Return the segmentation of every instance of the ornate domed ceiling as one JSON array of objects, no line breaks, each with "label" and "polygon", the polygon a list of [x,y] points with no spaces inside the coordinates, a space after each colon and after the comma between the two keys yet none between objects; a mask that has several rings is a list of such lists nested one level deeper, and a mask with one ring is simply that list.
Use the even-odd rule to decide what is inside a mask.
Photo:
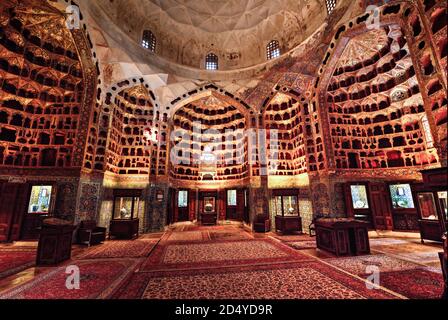
[{"label": "ornate domed ceiling", "polygon": [[219,70],[230,70],[253,66],[266,61],[266,46],[272,40],[279,41],[281,52],[285,53],[304,41],[321,27],[325,22],[328,16],[324,0],[232,0],[228,1],[212,0],[99,0],[94,3],[108,16],[111,21],[135,41],[140,44],[143,30],[151,30],[157,39],[156,54],[174,62],[196,68],[204,68],[205,56],[212,51],[219,57]]}]

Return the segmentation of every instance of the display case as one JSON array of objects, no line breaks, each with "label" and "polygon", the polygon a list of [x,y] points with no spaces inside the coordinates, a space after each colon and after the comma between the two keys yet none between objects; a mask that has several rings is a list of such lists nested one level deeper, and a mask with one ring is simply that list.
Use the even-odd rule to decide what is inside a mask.
[{"label": "display case", "polygon": [[423,179],[423,184],[416,185],[414,188],[414,197],[417,204],[417,208],[419,216],[419,225],[422,243],[425,240],[429,240],[441,242],[442,240],[442,236],[447,229],[447,223],[448,219],[447,214],[447,175],[446,168],[442,168],[436,169],[422,171]]},{"label": "display case", "polygon": [[299,214],[298,203],[298,196],[295,194],[289,194],[284,191],[275,191],[270,201],[271,213],[275,218],[275,230],[283,233],[302,232],[302,222],[301,218]]},{"label": "display case", "polygon": [[415,183],[413,180],[409,182],[401,182],[393,183],[389,184],[389,191],[391,203],[391,211],[392,213],[394,230],[401,231],[418,231],[419,227],[417,207],[414,199],[412,190]]},{"label": "display case", "polygon": [[208,196],[203,198],[203,210],[201,213],[201,221],[202,225],[216,225],[217,223],[216,201],[216,197],[215,197]]},{"label": "display case", "polygon": [[350,183],[346,184],[346,192],[347,216],[358,220],[367,222],[370,229],[373,227],[372,211],[370,203],[368,188],[368,183],[360,183]]},{"label": "display case", "polygon": [[42,184],[31,185],[31,188],[29,192],[29,196],[28,207],[23,221],[22,232],[22,239],[27,240],[33,240],[38,239],[41,231],[44,220],[52,217],[54,212],[55,193],[56,189],[53,183],[44,183]]},{"label": "display case", "polygon": [[113,215],[110,223],[109,238],[113,237],[123,239],[132,239],[138,237],[139,221],[138,217],[140,204],[141,190],[114,190]]}]

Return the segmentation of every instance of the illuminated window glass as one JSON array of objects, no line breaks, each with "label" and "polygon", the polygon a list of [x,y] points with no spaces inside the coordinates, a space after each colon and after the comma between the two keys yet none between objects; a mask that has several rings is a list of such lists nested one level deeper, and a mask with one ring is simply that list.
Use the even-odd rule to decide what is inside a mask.
[{"label": "illuminated window glass", "polygon": [[178,207],[180,208],[184,208],[188,207],[188,191],[179,191],[178,194]]},{"label": "illuminated window glass", "polygon": [[50,201],[51,203],[52,186],[33,186],[31,192],[28,210],[28,213],[45,214],[49,213]]},{"label": "illuminated window glass", "polygon": [[133,219],[134,217],[138,217],[139,207],[139,197],[115,197],[114,212],[114,214],[113,218],[116,219]]},{"label": "illuminated window glass", "polygon": [[430,127],[429,122],[426,115],[424,115],[422,119],[422,123],[423,129],[425,135],[427,147],[429,148],[433,148],[434,146],[434,142]]},{"label": "illuminated window glass", "polygon": [[230,206],[236,206],[237,204],[237,190],[228,190],[227,193],[227,205]]},{"label": "illuminated window glass", "polygon": [[142,47],[146,49],[148,49],[153,52],[155,52],[156,48],[156,39],[153,33],[149,30],[145,30],[143,33],[142,42]]},{"label": "illuminated window glass", "polygon": [[355,209],[368,209],[369,207],[368,201],[367,197],[366,186],[362,185],[352,185],[351,188],[351,192],[353,207]]},{"label": "illuminated window glass", "polygon": [[396,209],[411,209],[415,208],[413,199],[412,194],[411,188],[409,184],[398,184],[394,185],[390,185],[390,191],[392,202],[393,208]]},{"label": "illuminated window glass", "polygon": [[213,53],[209,53],[206,57],[205,66],[207,70],[218,70],[218,57]]},{"label": "illuminated window glass", "polygon": [[336,0],[326,0],[326,5],[328,14],[332,14],[330,13],[335,9],[336,5]]},{"label": "illuminated window glass", "polygon": [[271,212],[274,215],[285,216],[299,216],[298,201],[297,196],[273,196],[275,197],[271,198],[270,204]]},{"label": "illuminated window glass", "polygon": [[274,59],[280,57],[281,53],[280,51],[279,42],[276,40],[272,40],[267,46],[266,48],[267,52],[267,59],[269,60]]}]

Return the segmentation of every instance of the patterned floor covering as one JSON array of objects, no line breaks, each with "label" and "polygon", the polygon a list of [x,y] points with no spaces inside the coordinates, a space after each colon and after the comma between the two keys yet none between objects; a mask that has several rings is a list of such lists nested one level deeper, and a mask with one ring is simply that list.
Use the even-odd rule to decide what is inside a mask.
[{"label": "patterned floor covering", "polygon": [[128,241],[124,240],[118,241],[108,241],[103,244],[93,247],[89,248],[85,253],[77,257],[79,259],[92,259],[115,258],[121,258],[125,257],[130,258],[146,257],[157,244],[158,240],[153,240],[145,239],[143,240],[138,240]]},{"label": "patterned floor covering", "polygon": [[366,278],[373,273],[367,269],[372,266],[376,267],[379,272],[379,285],[410,298],[421,299],[435,299],[440,297],[443,291],[443,277],[440,269],[429,267],[382,254],[374,254],[365,256],[329,259],[328,258],[327,262],[358,276]]},{"label": "patterned floor covering", "polygon": [[284,264],[232,267],[227,269],[177,270],[170,271],[137,273],[121,288],[117,292],[113,297],[120,299],[134,299],[138,298],[149,299],[363,299],[367,298],[388,299],[397,297],[383,290],[368,290],[364,282],[349,276],[331,267],[316,261],[308,261]]},{"label": "patterned floor covering", "polygon": [[[109,241],[102,245],[90,248],[77,248],[72,260],[58,267],[38,269],[34,276],[30,273],[24,281],[13,278],[5,287],[4,282],[12,277],[0,280],[0,298],[47,299],[85,299],[89,298],[144,299],[360,299],[435,298],[440,296],[442,282],[439,268],[430,268],[434,263],[432,254],[439,250],[437,246],[423,245],[404,239],[372,239],[372,255],[356,257],[336,258],[315,248],[315,239],[304,235],[275,236],[253,236],[240,227],[230,226],[202,227],[188,224],[157,235],[146,235],[135,241]],[[15,257],[36,252],[25,246],[14,246],[3,249],[0,245],[0,269],[5,260],[26,262]],[[81,273],[81,290],[67,290],[66,285],[67,275],[64,268],[68,265],[78,265]],[[369,290],[366,285],[366,266],[374,266],[380,269],[380,289]],[[405,259],[401,255],[418,260]],[[417,253],[417,258],[410,256]]]},{"label": "patterned floor covering", "polygon": [[408,240],[403,243],[388,244],[388,243],[381,244],[379,245],[374,241],[371,246],[374,251],[395,256],[405,260],[412,261],[417,263],[426,264],[437,262],[439,262],[438,252],[441,251],[441,246],[436,244],[426,244],[416,243],[410,240]]},{"label": "patterned floor covering", "polygon": [[67,280],[66,265],[62,266],[40,275],[31,281],[20,286],[0,293],[0,299],[83,299],[106,298],[113,294],[119,285],[130,276],[140,261],[132,259],[111,259],[107,260],[86,260],[73,262],[73,264],[79,267],[80,273],[80,290],[68,289],[66,285]]},{"label": "patterned floor covering", "polygon": [[268,263],[276,263],[286,261],[305,261],[310,260],[310,258],[288,247],[268,239],[252,239],[250,240],[224,241],[209,241],[200,243],[196,242],[162,242],[158,245],[150,256],[143,264],[141,268],[142,271],[182,269],[194,268],[223,267],[237,265]]},{"label": "patterned floor covering", "polygon": [[4,278],[24,270],[31,267],[35,265],[36,255],[35,250],[29,250],[19,249],[15,250],[9,249],[0,250],[0,279]]}]

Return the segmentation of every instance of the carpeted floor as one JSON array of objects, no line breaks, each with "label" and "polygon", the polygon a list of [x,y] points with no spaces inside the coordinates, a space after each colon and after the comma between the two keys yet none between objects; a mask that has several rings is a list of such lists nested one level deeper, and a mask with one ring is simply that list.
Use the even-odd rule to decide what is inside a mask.
[{"label": "carpeted floor", "polygon": [[[200,227],[192,224],[171,229],[163,234],[146,235],[134,241],[109,241],[93,248],[75,247],[72,259],[58,267],[33,268],[17,273],[34,265],[36,247],[20,246],[0,246],[0,279],[2,274],[7,277],[0,281],[0,298],[49,299],[85,299],[90,298],[143,299],[363,299],[439,298],[442,288],[442,276],[432,257],[439,250],[437,246],[420,244],[406,239],[372,239],[372,255],[340,258],[316,249],[315,239],[305,235],[272,236],[253,235],[235,225],[211,227]],[[65,283],[68,276],[65,268],[70,264],[80,267],[81,290],[67,290]],[[380,287],[373,290],[367,288],[368,266],[374,266],[380,269]]]},{"label": "carpeted floor", "polygon": [[136,299],[140,298],[147,299],[363,299],[367,298],[388,299],[397,297],[383,290],[368,290],[363,281],[356,279],[317,261],[307,261],[282,264],[235,267],[224,269],[181,270],[137,273],[121,288],[117,292],[114,297],[120,299]]},{"label": "carpeted floor", "polygon": [[4,278],[24,270],[31,267],[35,265],[36,255],[35,250],[26,250],[19,248],[13,251],[11,247],[10,249],[0,250],[0,279]]},{"label": "carpeted floor", "polygon": [[146,271],[165,269],[165,270],[212,267],[212,268],[239,265],[269,263],[275,263],[283,261],[301,261],[310,260],[310,258],[286,246],[268,239],[254,239],[250,240],[228,241],[210,241],[199,243],[195,242],[185,243],[174,243],[167,241],[162,241],[155,249],[142,265],[141,270]]},{"label": "carpeted floor", "polygon": [[85,253],[78,256],[77,259],[91,259],[114,258],[121,258],[125,257],[130,258],[146,257],[156,245],[159,241],[154,239],[149,240],[147,239],[140,240],[126,241],[128,240],[114,241],[108,241],[103,244],[87,249]]},{"label": "carpeted floor", "polygon": [[[39,275],[31,281],[16,288],[0,293],[0,299],[83,299],[106,298],[113,294],[119,285],[130,276],[137,266],[140,261],[132,259],[109,259],[107,260],[86,260],[69,263],[45,273]],[[69,290],[66,285],[67,278],[66,267],[72,264],[78,266],[80,271],[80,290]]]}]

